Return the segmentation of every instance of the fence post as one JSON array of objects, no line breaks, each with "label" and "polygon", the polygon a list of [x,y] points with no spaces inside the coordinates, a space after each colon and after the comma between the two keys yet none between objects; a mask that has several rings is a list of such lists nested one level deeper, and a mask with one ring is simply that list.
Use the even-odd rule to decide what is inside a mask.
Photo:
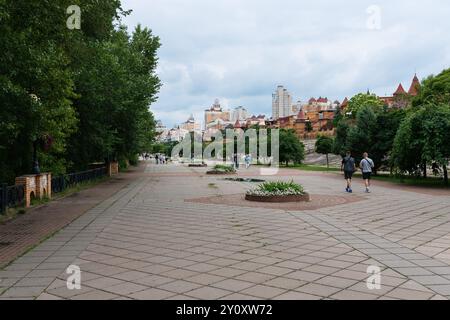
[{"label": "fence post", "polygon": [[0,214],[2,214],[6,212],[7,204],[7,185],[6,183],[2,183],[0,186]]}]

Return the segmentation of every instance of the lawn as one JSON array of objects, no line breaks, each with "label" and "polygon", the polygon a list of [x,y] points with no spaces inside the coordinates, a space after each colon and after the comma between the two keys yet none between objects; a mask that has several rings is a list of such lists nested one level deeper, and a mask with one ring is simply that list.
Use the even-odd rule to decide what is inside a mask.
[{"label": "lawn", "polygon": [[[381,173],[371,178],[374,180],[390,182],[396,184],[400,184],[404,185],[425,187],[445,189],[450,188],[450,186],[445,186],[442,178],[431,176],[426,179],[408,176],[389,175],[389,173]],[[340,168],[332,167],[328,168],[325,166],[310,165],[302,164],[300,165],[290,166],[287,168],[293,168],[305,171],[334,172],[340,172]],[[354,176],[360,178],[361,176],[361,172],[357,171]]]},{"label": "lawn", "polygon": [[326,166],[312,165],[302,164],[299,164],[295,165],[291,165],[287,167],[284,165],[280,165],[280,167],[288,168],[292,168],[301,170],[306,171],[328,172],[339,172],[340,170],[340,168],[335,167],[331,167],[327,168]]}]

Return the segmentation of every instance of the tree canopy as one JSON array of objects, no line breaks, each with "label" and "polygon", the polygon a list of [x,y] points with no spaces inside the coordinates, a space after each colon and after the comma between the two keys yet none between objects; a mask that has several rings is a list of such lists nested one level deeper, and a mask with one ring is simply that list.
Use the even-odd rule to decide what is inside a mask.
[{"label": "tree canopy", "polygon": [[[159,40],[150,30],[139,26],[130,34],[120,21],[121,17],[129,13],[124,11],[119,0],[59,0],[55,1],[11,0],[0,0],[0,41],[2,48],[0,65],[0,181],[10,182],[18,175],[30,173],[33,142],[45,138],[52,143],[48,150],[38,149],[42,171],[51,171],[56,174],[70,170],[85,169],[89,163],[114,158],[131,158],[148,148],[154,135],[154,119],[148,107],[155,99],[161,83],[155,73]],[[81,30],[69,30],[66,25],[67,15],[66,8],[74,4],[81,6],[82,21]]]},{"label": "tree canopy", "polygon": [[345,110],[347,116],[352,118],[356,118],[361,108],[366,107],[371,107],[375,111],[379,110],[385,105],[375,94],[365,93],[367,94],[361,93],[354,96],[349,100],[348,105]]},{"label": "tree canopy", "polygon": [[316,141],[315,148],[317,153],[326,155],[327,163],[327,167],[329,167],[329,153],[332,153],[333,149],[333,145],[334,141],[331,137],[319,135]]},{"label": "tree canopy", "polygon": [[296,135],[294,130],[289,130],[281,129],[279,135],[279,139],[280,143],[279,148],[279,152],[280,162],[283,163],[289,164],[289,162],[294,162],[294,164],[300,164],[304,159],[305,155],[304,144],[300,141]]}]

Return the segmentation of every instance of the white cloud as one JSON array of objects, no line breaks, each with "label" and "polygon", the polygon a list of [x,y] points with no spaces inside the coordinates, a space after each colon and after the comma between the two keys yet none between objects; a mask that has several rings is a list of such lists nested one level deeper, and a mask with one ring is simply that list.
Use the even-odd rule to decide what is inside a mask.
[{"label": "white cloud", "polygon": [[[151,28],[161,39],[159,74],[164,84],[157,102],[150,108],[169,126],[186,120],[191,112],[199,120],[203,119],[203,110],[211,105],[217,96],[228,108],[245,105],[250,112],[271,114],[271,93],[279,83],[285,85],[297,100],[322,95],[336,100],[369,89],[381,95],[392,93],[400,81],[407,87],[415,71],[421,77],[440,72],[442,68],[450,66],[450,45],[447,40],[450,27],[450,4],[444,0],[419,1],[355,0],[324,1],[228,0],[151,0],[122,0],[123,8],[135,10],[125,21],[132,28],[139,22]],[[378,5],[381,9],[381,30],[369,30],[366,26],[368,16],[366,9],[371,5]]]}]

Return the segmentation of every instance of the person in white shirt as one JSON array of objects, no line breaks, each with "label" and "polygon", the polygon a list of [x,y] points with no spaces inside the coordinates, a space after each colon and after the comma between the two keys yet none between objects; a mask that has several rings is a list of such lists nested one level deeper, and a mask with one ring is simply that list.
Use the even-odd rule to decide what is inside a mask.
[{"label": "person in white shirt", "polygon": [[368,157],[368,153],[366,151],[363,155],[363,158],[360,163],[360,168],[362,172],[365,185],[366,189],[366,193],[370,193],[370,188],[371,184],[370,179],[371,181],[372,169],[374,168],[374,164],[373,160]]}]

